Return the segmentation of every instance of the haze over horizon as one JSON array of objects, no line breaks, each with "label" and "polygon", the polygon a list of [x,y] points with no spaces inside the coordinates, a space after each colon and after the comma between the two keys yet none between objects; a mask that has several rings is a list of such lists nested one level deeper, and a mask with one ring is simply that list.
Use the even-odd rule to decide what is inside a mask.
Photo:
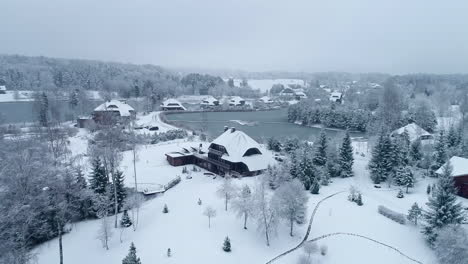
[{"label": "haze over horizon", "polygon": [[114,61],[141,64],[153,64],[171,68],[227,69],[261,72],[265,71],[316,72],[334,71],[355,72],[379,72],[395,74],[424,72],[433,73],[468,73],[468,20],[465,13],[468,8],[468,1],[455,0],[448,3],[434,0],[390,1],[355,0],[316,1],[298,0],[285,1],[249,0],[227,1],[203,0],[198,1],[182,0],[163,1],[140,0],[131,1],[119,0],[51,0],[45,1],[23,0],[5,0],[0,3],[3,18],[0,27],[0,54],[14,54]]}]

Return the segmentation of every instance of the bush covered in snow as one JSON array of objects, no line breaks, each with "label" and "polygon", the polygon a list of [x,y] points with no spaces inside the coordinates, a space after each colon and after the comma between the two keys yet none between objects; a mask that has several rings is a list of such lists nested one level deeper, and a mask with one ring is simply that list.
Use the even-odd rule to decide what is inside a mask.
[{"label": "bush covered in snow", "polygon": [[171,130],[157,134],[154,135],[151,141],[152,144],[156,144],[162,142],[178,139],[180,139],[184,138],[188,136],[188,133],[184,130],[179,129],[177,130]]},{"label": "bush covered in snow", "polygon": [[394,211],[384,206],[380,205],[378,208],[378,212],[383,215],[392,220],[401,224],[406,224],[406,217],[405,215]]}]

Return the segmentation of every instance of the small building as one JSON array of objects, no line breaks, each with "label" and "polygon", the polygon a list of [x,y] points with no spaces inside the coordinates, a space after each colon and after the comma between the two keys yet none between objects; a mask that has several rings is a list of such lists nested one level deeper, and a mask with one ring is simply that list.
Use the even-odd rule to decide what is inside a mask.
[{"label": "small building", "polygon": [[100,105],[94,109],[92,118],[96,124],[109,124],[122,123],[126,123],[135,118],[136,114],[134,108],[127,104],[126,102],[117,100],[110,100]]},{"label": "small building", "polygon": [[166,111],[171,111],[180,110],[185,111],[186,109],[178,100],[170,98],[170,99],[165,100],[161,105],[161,110]]},{"label": "small building", "polygon": [[229,106],[244,106],[246,102],[244,99],[238,96],[234,96],[236,97],[232,97],[229,102]]},{"label": "small building", "polygon": [[267,96],[264,96],[258,99],[260,100],[257,100],[261,103],[267,104],[271,104],[275,102],[271,99],[271,98]]},{"label": "small building", "polygon": [[295,95],[295,91],[291,88],[284,88],[279,94],[279,96],[288,97],[294,97]]},{"label": "small building", "polygon": [[410,124],[395,130],[391,133],[391,136],[394,137],[401,136],[405,131],[408,133],[410,141],[412,142],[418,139],[422,141],[427,140],[431,140],[433,139],[433,135],[414,123],[410,123]]},{"label": "small building", "polygon": [[7,89],[6,88],[6,82],[2,79],[0,79],[0,94],[6,94]]},{"label": "small building", "polygon": [[[454,177],[454,183],[458,191],[457,195],[464,197],[464,198],[468,198],[468,159],[460,157],[454,156],[449,160],[449,162],[452,168],[452,177]],[[437,170],[435,174],[442,174],[444,170],[443,166]]]},{"label": "small building", "polygon": [[179,152],[174,152],[166,153],[166,158],[169,164],[173,166],[181,166],[190,164],[194,164],[214,173],[222,175],[229,174],[236,176],[250,176],[257,175],[264,171],[273,160],[264,155],[262,147],[254,140],[243,132],[232,128],[225,128],[224,132],[210,144],[207,151],[203,151],[201,147],[197,148],[191,148],[192,151],[185,149]]},{"label": "small building", "polygon": [[95,123],[92,117],[90,116],[79,116],[77,119],[77,126],[80,128],[90,128],[94,127]]},{"label": "small building", "polygon": [[299,92],[295,92],[295,95],[296,99],[301,100],[306,99],[308,98],[306,94],[304,92],[298,91]]},{"label": "small building", "polygon": [[332,92],[330,95],[329,100],[333,102],[340,103],[342,103],[343,95],[341,92]]},{"label": "small building", "polygon": [[219,100],[218,100],[212,96],[211,96],[204,98],[201,103],[201,106],[206,108],[218,106],[220,104]]}]

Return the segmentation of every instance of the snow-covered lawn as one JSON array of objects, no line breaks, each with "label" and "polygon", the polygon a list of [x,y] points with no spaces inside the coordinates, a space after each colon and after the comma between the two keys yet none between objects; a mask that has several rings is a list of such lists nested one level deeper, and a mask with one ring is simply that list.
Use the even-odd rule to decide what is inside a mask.
[{"label": "snow-covered lawn", "polygon": [[[76,224],[71,232],[64,236],[65,263],[71,264],[94,263],[121,263],[122,258],[127,254],[130,242],[134,242],[143,263],[263,263],[280,253],[298,244],[305,232],[306,224],[297,228],[294,237],[289,237],[287,224],[281,224],[271,246],[267,247],[262,233],[257,231],[254,222],[250,218],[248,231],[242,228],[243,221],[237,218],[232,211],[224,212],[223,200],[216,196],[216,191],[223,179],[219,177],[215,179],[203,175],[203,171],[192,173],[193,179],[186,179],[181,172],[182,167],[171,167],[165,160],[164,153],[176,150],[183,146],[197,145],[199,142],[172,142],[158,145],[144,146],[139,149],[137,164],[138,183],[164,183],[178,175],[182,175],[182,182],[164,194],[146,202],[141,210],[138,228],[135,232],[130,228],[123,233],[123,243],[119,242],[119,231],[115,230],[107,252],[95,237],[100,224],[99,220],[88,221]],[[364,205],[360,207],[347,200],[347,193],[340,194],[324,202],[320,208],[313,224],[310,238],[333,232],[349,232],[367,236],[393,246],[414,258],[426,263],[433,263],[435,259],[432,251],[426,246],[420,229],[409,224],[401,225],[388,219],[377,213],[377,206],[383,205],[405,214],[414,201],[422,205],[427,201],[426,187],[429,179],[418,183],[415,189],[403,199],[396,198],[397,189],[374,189],[366,172],[367,157],[357,156],[355,164],[356,177],[347,179],[336,179],[328,186],[322,187],[320,195],[310,195],[308,216],[317,202],[327,195],[348,189],[350,185],[354,185],[362,191]],[[322,240],[318,244],[328,245],[328,254],[324,257],[315,255],[323,264],[346,263],[373,263],[390,264],[411,262],[397,253],[386,248],[356,237],[341,237],[337,236]],[[58,241],[55,239],[36,248],[38,264],[55,263],[58,259]],[[133,156],[131,152],[125,152],[121,166],[126,176],[125,184],[133,187]],[[209,230],[207,218],[202,214],[206,205],[213,206],[217,211],[217,215],[212,221],[212,225]],[[301,249],[282,259],[277,263],[296,263],[297,258],[303,253]],[[233,252],[225,253],[221,248],[225,236],[230,236]],[[238,185],[246,184],[253,185],[257,178],[251,177],[233,180]],[[170,213],[166,214],[162,213],[164,204],[168,205]],[[173,257],[168,258],[165,253],[170,247]],[[201,206],[197,204],[199,198],[204,202]]]},{"label": "snow-covered lawn", "polygon": [[6,91],[6,93],[4,94],[0,94],[0,102],[7,102],[26,101],[33,101],[32,95],[33,97],[33,91],[18,91],[17,96],[15,96],[15,92],[13,91]]}]

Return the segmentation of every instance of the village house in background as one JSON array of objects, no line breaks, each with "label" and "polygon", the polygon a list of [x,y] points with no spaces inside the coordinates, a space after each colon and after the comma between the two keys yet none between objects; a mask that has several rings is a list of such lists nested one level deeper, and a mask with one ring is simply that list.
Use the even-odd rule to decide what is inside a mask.
[{"label": "village house in background", "polygon": [[0,79],[0,94],[6,94],[6,89],[7,91],[6,86],[6,82],[2,79]]},{"label": "village house in background", "polygon": [[175,111],[179,110],[181,111],[185,111],[186,109],[178,100],[172,98],[165,100],[161,105],[161,110],[166,111]]},{"label": "village house in background", "polygon": [[218,100],[212,96],[210,96],[205,98],[204,98],[200,104],[202,108],[210,108],[214,107],[219,106],[220,103],[219,100]]},{"label": "village house in background", "polygon": [[236,97],[232,97],[229,102],[229,106],[244,106],[246,102],[244,99],[238,96],[234,96]]},{"label": "village house in background", "polygon": [[258,101],[261,103],[269,105],[267,104],[272,104],[274,103],[274,99],[273,101],[270,97],[266,96],[264,96],[260,98],[259,99]]},{"label": "village house in background", "polygon": [[250,176],[257,175],[264,171],[273,160],[272,158],[265,155],[263,148],[253,139],[243,132],[235,129],[226,127],[224,132],[210,144],[207,150],[200,146],[197,148],[193,147],[191,150],[183,149],[179,152],[171,152],[166,154],[167,161],[173,166],[182,166],[192,164],[199,166],[207,170],[220,175],[230,174],[234,176]]},{"label": "village house in background", "polygon": [[397,137],[402,135],[405,131],[408,133],[410,141],[413,142],[419,139],[420,140],[424,143],[428,143],[428,141],[433,139],[433,135],[422,128],[415,123],[411,123],[407,125],[398,129],[394,130],[391,134],[392,137]]},{"label": "village house in background", "polygon": [[[449,162],[452,168],[452,177],[454,177],[454,182],[456,187],[458,191],[458,195],[464,197],[464,198],[468,198],[468,159],[460,157],[454,156],[449,160]],[[436,171],[437,174],[442,174],[444,169],[445,163],[444,166],[443,166]]]},{"label": "village house in background", "polygon": [[113,124],[127,124],[135,118],[136,113],[133,107],[132,107],[123,101],[115,100],[110,100],[100,105],[93,110],[92,118],[96,124],[106,125]]},{"label": "village house in background", "polygon": [[333,102],[340,103],[342,103],[343,95],[341,92],[332,92],[330,95],[330,96],[329,100]]}]

